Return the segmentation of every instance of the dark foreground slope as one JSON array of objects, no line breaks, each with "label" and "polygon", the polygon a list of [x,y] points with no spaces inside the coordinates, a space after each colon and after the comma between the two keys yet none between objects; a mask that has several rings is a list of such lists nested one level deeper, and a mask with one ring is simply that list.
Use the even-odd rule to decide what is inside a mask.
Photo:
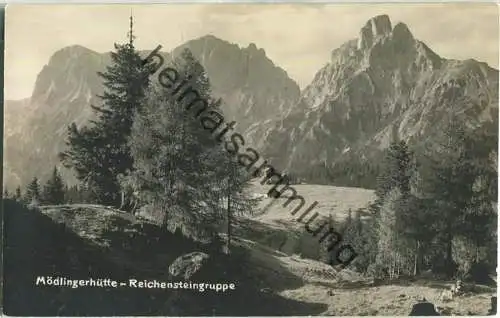
[{"label": "dark foreground slope", "polygon": [[[271,293],[261,292],[252,276],[243,250],[234,250],[230,258],[217,252],[213,246],[197,244],[177,235],[166,233],[155,225],[120,212],[103,207],[82,205],[45,207],[30,210],[11,200],[4,200],[4,209],[4,313],[11,316],[95,316],[118,315],[136,316],[149,315],[172,315],[172,298],[175,292],[177,314],[194,316],[207,315],[243,316],[250,315],[315,315],[325,311],[326,306],[287,299]],[[236,290],[222,294],[210,291],[176,292],[166,289],[103,288],[89,287],[73,288],[35,285],[37,276],[65,277],[69,279],[109,278],[119,281],[151,279],[169,281],[168,266],[179,256],[195,251],[202,251],[210,255],[210,261],[190,279],[194,282],[236,283]],[[279,273],[287,273],[284,268]]]}]

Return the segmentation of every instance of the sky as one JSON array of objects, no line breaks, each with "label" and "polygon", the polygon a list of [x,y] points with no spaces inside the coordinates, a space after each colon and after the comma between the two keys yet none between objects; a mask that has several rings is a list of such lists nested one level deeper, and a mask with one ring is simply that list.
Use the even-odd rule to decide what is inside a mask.
[{"label": "sky", "polygon": [[347,41],[358,37],[359,31],[371,17],[381,14],[388,14],[393,26],[398,22],[405,22],[415,37],[424,42],[439,55],[445,58],[462,59],[474,58],[498,69],[499,61],[499,13],[497,4],[397,4],[172,4],[136,5],[8,5],[6,11],[5,44],[5,98],[11,100],[26,98],[31,95],[37,75],[55,52],[66,46],[78,44],[98,52],[107,52],[113,49],[113,42],[126,43],[131,10],[134,17],[135,46],[142,50],[151,50],[161,44],[166,52],[189,40],[210,34],[245,48],[251,42],[265,50],[268,57],[281,67],[303,88],[312,80],[316,72],[328,62],[331,51]]}]

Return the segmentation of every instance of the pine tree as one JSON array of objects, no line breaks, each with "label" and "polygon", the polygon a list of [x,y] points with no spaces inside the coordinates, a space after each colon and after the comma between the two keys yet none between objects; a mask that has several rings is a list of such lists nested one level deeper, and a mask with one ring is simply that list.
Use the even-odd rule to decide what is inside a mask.
[{"label": "pine tree", "polygon": [[[157,85],[151,87],[148,91],[143,108],[137,114],[132,131],[131,148],[134,161],[134,170],[127,184],[133,184],[142,204],[153,206],[158,218],[169,230],[174,231],[179,228],[185,235],[200,239],[210,238],[221,228],[223,219],[237,211],[238,193],[244,183],[240,183],[240,177],[230,178],[231,174],[240,175],[228,161],[228,155],[220,144],[201,123],[201,117],[196,116],[197,106],[187,109],[189,98],[183,99],[183,89],[176,95],[164,88]],[[220,101],[212,99],[210,84],[204,69],[187,49],[174,62],[180,78],[189,80],[184,87],[197,92],[201,98],[207,101],[209,108],[220,113]]]},{"label": "pine tree", "polygon": [[55,205],[62,204],[65,200],[65,185],[55,166],[53,172],[50,178],[47,182],[44,188],[42,197],[45,204]]},{"label": "pine tree", "polygon": [[378,246],[378,254],[376,262],[380,268],[385,268],[389,277],[392,278],[402,274],[410,274],[414,269],[414,254],[418,250],[411,250],[412,241],[409,233],[416,229],[417,224],[408,221],[412,219],[422,211],[412,210],[410,202],[412,197],[411,181],[415,171],[413,154],[409,149],[405,141],[395,140],[386,151],[381,169],[381,173],[378,178],[376,192],[377,197],[376,202],[373,206],[376,210]]},{"label": "pine tree", "polygon": [[[421,169],[422,179],[420,186],[423,194],[429,203],[429,207],[440,212],[435,225],[439,233],[438,240],[444,247],[445,270],[448,275],[453,275],[458,262],[459,267],[464,268],[462,262],[480,262],[479,247],[488,246],[490,241],[495,239],[496,225],[496,215],[493,202],[496,202],[497,174],[492,154],[496,157],[497,145],[497,133],[496,128],[491,129],[487,125],[477,128],[467,127],[462,118],[451,117],[442,135],[427,146],[425,156],[425,163]],[[460,241],[467,245],[474,244],[476,252],[472,260],[467,260],[460,256],[453,257],[454,243]]]},{"label": "pine tree", "polygon": [[30,183],[28,185],[25,193],[25,202],[28,204],[32,204],[36,205],[36,204],[40,203],[40,188],[39,181],[37,177],[34,177]]},{"label": "pine tree", "polygon": [[392,143],[386,151],[386,154],[384,159],[381,173],[378,178],[378,183],[376,191],[377,197],[382,200],[393,188],[397,187],[402,194],[402,195],[406,195],[410,193],[410,181],[412,170],[411,164],[412,162],[412,155],[405,141],[396,141]]},{"label": "pine tree", "polygon": [[370,265],[375,263],[377,254],[377,243],[378,241],[376,224],[374,218],[369,218],[363,221],[361,215],[365,213],[365,209],[359,209],[355,211],[349,210],[348,216],[339,227],[341,229],[343,244],[349,244],[356,251],[358,255],[351,264],[350,267],[362,273],[366,273]]},{"label": "pine tree", "polygon": [[378,218],[378,239],[379,237],[378,246],[378,253],[376,261],[377,263],[382,265],[387,271],[389,278],[394,278],[397,274],[399,266],[399,260],[398,243],[399,235],[397,227],[398,200],[401,198],[401,194],[398,188],[394,188],[389,192],[385,194],[386,196],[383,201]]},{"label": "pine tree", "polygon": [[486,124],[469,132],[472,147],[470,156],[473,158],[472,165],[476,177],[472,187],[473,192],[469,207],[465,212],[464,220],[464,225],[461,230],[463,234],[471,241],[475,248],[473,263],[479,263],[483,261],[489,262],[492,268],[496,268],[496,259],[492,257],[496,253],[496,249],[486,251],[486,255],[482,255],[481,250],[489,246],[496,245],[497,219],[497,215],[495,207],[498,200],[497,193],[498,180],[497,163],[498,134],[496,125]]},{"label": "pine tree", "polygon": [[60,154],[61,160],[66,166],[74,169],[78,178],[93,194],[93,199],[102,204],[120,206],[120,186],[117,179],[118,175],[132,170],[133,163],[128,142],[131,132],[135,112],[140,109],[145,90],[149,84],[150,66],[143,64],[140,56],[133,45],[132,24],[132,19],[129,44],[121,45],[115,44],[115,52],[111,53],[112,64],[107,67],[105,72],[97,73],[104,81],[105,92],[101,97],[102,106],[92,106],[97,118],[90,123],[92,124],[79,130],[73,123],[68,129],[67,151]]},{"label": "pine tree", "polygon": [[428,143],[420,172],[422,176],[421,189],[424,198],[429,204],[428,208],[439,212],[439,216],[434,224],[439,234],[437,238],[444,246],[444,273],[450,276],[454,274],[456,269],[456,264],[453,258],[453,239],[461,234],[465,216],[470,207],[471,199],[473,195],[473,184],[476,178],[476,174],[473,168],[472,149],[473,145],[467,134],[467,129],[460,120],[451,120],[443,133]]},{"label": "pine tree", "polygon": [[227,237],[225,249],[225,252],[229,254],[232,236],[232,229],[234,225],[234,221],[236,216],[248,215],[253,213],[253,206],[257,203],[256,200],[249,197],[247,190],[250,185],[249,181],[250,181],[248,173],[236,162],[230,158],[224,160],[223,157],[222,162],[226,161],[226,164],[218,167],[221,168],[221,173],[217,176],[217,180],[219,180],[219,188],[222,195],[218,196],[222,199],[220,201],[225,207],[226,213],[226,231]]}]

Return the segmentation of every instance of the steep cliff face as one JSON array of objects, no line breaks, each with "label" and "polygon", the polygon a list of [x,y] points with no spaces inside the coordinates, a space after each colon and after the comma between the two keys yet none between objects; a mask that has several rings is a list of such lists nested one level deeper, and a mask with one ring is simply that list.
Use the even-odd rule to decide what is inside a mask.
[{"label": "steep cliff face", "polygon": [[3,171],[3,176],[4,184],[8,184],[13,185],[12,190],[15,185],[19,185],[21,181],[21,171],[18,170],[10,164],[5,164],[9,162],[9,158],[20,158],[24,156],[23,152],[24,148],[19,145],[19,138],[27,126],[27,119],[33,110],[30,106],[29,102],[29,98],[16,101],[4,101],[4,141],[3,158],[4,162]]},{"label": "steep cliff face", "polygon": [[[17,102],[6,102],[5,109],[6,119],[4,124],[5,130],[9,132],[4,144],[5,153],[4,162],[4,184],[8,184],[12,188],[18,185],[24,185],[34,176],[45,177],[54,165],[58,163],[57,154],[63,149],[68,123],[75,122],[79,127],[92,117],[90,104],[98,102],[96,96],[102,93],[102,84],[97,75],[97,71],[102,71],[110,59],[109,54],[99,54],[81,46],[75,45],[57,51],[43,68],[36,79],[35,86],[31,97],[21,104]],[[21,114],[21,120],[11,120],[11,114]],[[69,174],[65,177],[71,178]]]},{"label": "steep cliff face", "polygon": [[[97,97],[103,92],[102,80],[98,77],[97,72],[105,70],[105,66],[110,63],[110,53],[100,54],[81,46],[71,46],[56,52],[38,75],[32,96],[24,102],[8,101],[5,108],[6,118],[5,127],[8,137],[4,145],[5,153],[4,169],[5,173],[4,183],[12,188],[27,183],[34,175],[43,178],[49,174],[53,165],[58,164],[57,154],[65,148],[64,140],[66,136],[68,123],[74,122],[79,126],[86,124],[93,115],[90,104],[99,105],[100,101]],[[276,66],[266,56],[264,51],[251,44],[246,49],[211,36],[206,36],[188,42],[174,50],[172,54],[177,54],[185,47],[189,48],[206,69],[212,85],[214,95],[223,99],[223,110],[227,120],[235,120],[237,124],[235,129],[248,136],[247,142],[252,144],[252,130],[254,136],[260,132],[263,127],[270,127],[274,120],[281,117],[299,98],[300,90],[297,84],[289,78],[284,70]],[[75,181],[68,170],[64,178]],[[171,53],[164,53],[166,60],[170,59]],[[147,57],[147,51],[140,54]]]},{"label": "steep cliff face", "polygon": [[371,18],[361,30],[358,38],[348,42],[332,52],[330,61],[315,76],[311,84],[304,90],[300,99],[283,121],[278,123],[267,137],[266,152],[277,166],[300,174],[309,174],[311,167],[330,167],[344,158],[358,157],[367,159],[374,158],[396,137],[410,142],[423,140],[432,133],[432,128],[443,123],[444,118],[448,113],[465,114],[470,124],[496,120],[492,114],[498,112],[498,72],[487,65],[474,60],[458,61],[441,58],[423,43],[414,38],[407,26],[401,22],[393,27],[387,15]]},{"label": "steep cliff face", "polygon": [[235,130],[241,133],[245,138],[246,144],[258,148],[262,147],[266,132],[284,117],[298,100],[300,96],[300,88],[288,75],[286,71],[275,65],[266,55],[265,51],[252,43],[245,48],[241,48],[237,45],[219,39],[211,35],[207,35],[198,39],[192,40],[177,48],[173,51],[174,55],[179,54],[183,48],[189,48],[193,54],[205,68],[212,84],[214,95],[221,98],[223,102],[222,108],[227,121],[236,120]]}]

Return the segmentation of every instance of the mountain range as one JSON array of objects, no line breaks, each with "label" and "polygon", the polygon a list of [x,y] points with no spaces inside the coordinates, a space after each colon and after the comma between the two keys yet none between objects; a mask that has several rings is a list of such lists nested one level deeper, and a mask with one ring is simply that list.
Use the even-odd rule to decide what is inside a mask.
[{"label": "mountain range", "polygon": [[[170,52],[162,52],[167,61],[185,48],[189,48],[206,69],[215,95],[224,101],[222,108],[226,118],[237,122],[236,130],[242,133],[246,141],[264,154],[276,167],[303,176],[309,175],[311,169],[328,169],[338,163],[356,158],[364,160],[375,160],[394,138],[404,139],[415,144],[432,137],[450,114],[462,114],[469,125],[492,123],[498,128],[498,71],[481,62],[474,60],[459,61],[442,58],[415,37],[404,23],[392,24],[387,14],[371,18],[361,29],[358,37],[333,50],[329,59],[302,91],[286,72],[267,57],[265,51],[253,44],[243,48],[210,35],[189,41]],[[17,101],[4,101],[4,184],[10,188],[26,184],[35,175],[44,180],[58,162],[57,154],[65,148],[64,141],[67,125],[74,121],[79,127],[93,117],[90,104],[98,105],[103,86],[96,72],[103,71],[110,62],[110,53],[99,53],[77,45],[61,49],[54,54],[38,75],[31,98]],[[65,171],[65,177],[72,181],[70,171]],[[140,52],[145,58],[149,52]]]}]

